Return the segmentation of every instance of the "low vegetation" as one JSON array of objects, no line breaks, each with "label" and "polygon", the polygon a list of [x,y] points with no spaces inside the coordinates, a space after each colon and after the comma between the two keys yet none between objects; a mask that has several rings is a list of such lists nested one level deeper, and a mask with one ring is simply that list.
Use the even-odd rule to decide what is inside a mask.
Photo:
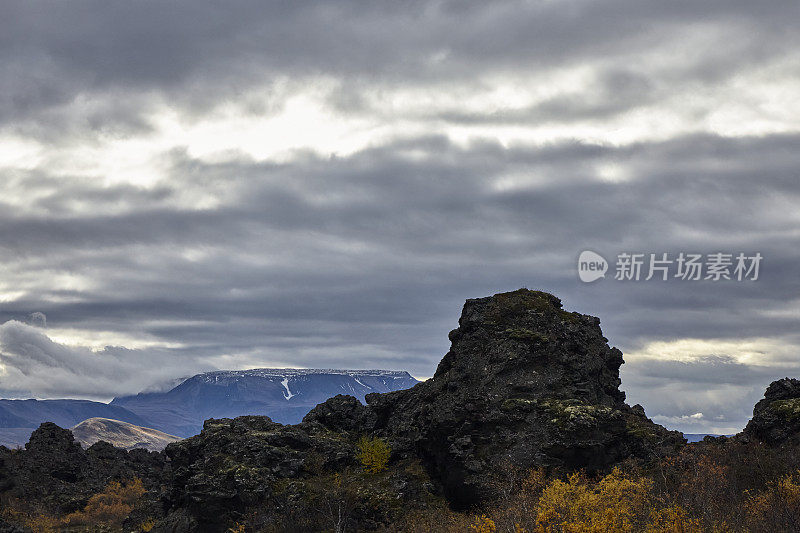
[{"label": "low vegetation", "polygon": [[366,471],[372,473],[379,473],[386,469],[390,457],[391,451],[390,446],[383,440],[379,438],[372,438],[364,436],[359,441],[357,445],[357,452],[356,457],[360,462]]},{"label": "low vegetation", "polygon": [[[494,492],[493,505],[467,512],[452,512],[442,499],[420,501],[410,507],[399,503],[400,493],[428,480],[420,464],[389,463],[390,449],[382,439],[365,437],[359,441],[356,452],[363,469],[340,472],[321,472],[306,482],[301,491],[289,486],[274,490],[273,500],[254,506],[228,529],[239,533],[291,531],[300,525],[304,530],[341,532],[369,530],[399,533],[446,532],[484,533],[717,532],[767,532],[800,530],[800,455],[794,447],[768,447],[761,444],[733,439],[712,439],[684,447],[680,452],[652,463],[626,462],[604,474],[591,476],[580,472],[564,473],[542,469],[520,471],[509,463],[498,468],[492,481]],[[146,492],[140,479],[109,483],[104,490],[90,497],[83,509],[60,516],[29,502],[8,499],[3,502],[2,518],[29,531],[151,531],[158,520],[151,517],[130,518]]]},{"label": "low vegetation", "polygon": [[[141,480],[137,478],[123,482],[112,481],[100,492],[91,496],[83,509],[61,516],[17,499],[8,499],[3,502],[2,513],[3,518],[12,523],[17,524],[26,530],[41,533],[64,531],[123,531],[123,526],[146,491]],[[135,530],[146,532],[152,530],[155,523],[154,519],[148,517]]]}]

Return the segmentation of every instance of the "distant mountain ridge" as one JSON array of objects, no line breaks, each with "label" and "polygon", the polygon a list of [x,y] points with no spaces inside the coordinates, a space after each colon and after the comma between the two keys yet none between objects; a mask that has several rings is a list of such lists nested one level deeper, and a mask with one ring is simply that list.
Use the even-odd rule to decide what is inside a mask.
[{"label": "distant mountain ridge", "polygon": [[138,415],[120,406],[87,400],[65,399],[39,400],[34,399],[16,400],[0,399],[0,427],[11,428],[38,427],[42,422],[49,421],[63,427],[70,427],[88,418],[97,417],[111,418],[135,424],[144,424],[145,420]]},{"label": "distant mountain ridge", "polygon": [[305,414],[318,404],[338,394],[352,395],[363,402],[366,394],[389,392],[409,388],[419,382],[407,372],[390,370],[347,370],[333,369],[260,368],[247,370],[212,371],[196,375],[165,392],[151,392],[115,398],[110,404],[128,409],[146,420],[148,426],[170,434],[185,437],[198,434],[207,418],[226,418],[250,414],[265,414],[277,422],[288,424],[299,423]]},{"label": "distant mountain ridge", "polygon": [[63,399],[41,400],[32,399],[16,400],[0,399],[0,444],[12,448],[26,443],[31,432],[43,422],[52,422],[62,427],[71,427],[89,418],[100,417],[114,419],[133,424],[147,426],[146,421],[140,416],[119,405],[110,405],[105,403],[87,400]]},{"label": "distant mountain ridge", "polygon": [[73,427],[88,419],[98,418],[115,420],[185,438],[199,433],[207,418],[223,418],[254,414],[268,416],[277,422],[288,424],[300,422],[305,414],[318,404],[338,394],[352,395],[363,402],[366,394],[389,392],[411,387],[419,382],[406,371],[384,370],[302,369],[292,368],[258,368],[247,370],[224,370],[201,373],[182,380],[169,390],[158,392],[143,392],[136,395],[116,397],[108,404],[94,401],[65,399],[47,400],[0,400],[0,445],[11,447],[25,445],[32,430],[44,422],[52,422],[62,427]]}]

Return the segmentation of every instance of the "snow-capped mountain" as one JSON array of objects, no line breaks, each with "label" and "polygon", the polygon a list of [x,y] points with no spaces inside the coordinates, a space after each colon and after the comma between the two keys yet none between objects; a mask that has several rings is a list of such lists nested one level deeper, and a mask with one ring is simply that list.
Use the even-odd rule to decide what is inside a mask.
[{"label": "snow-capped mountain", "polygon": [[405,371],[374,370],[283,369],[264,368],[238,371],[216,371],[199,374],[187,379],[167,392],[143,393],[136,395],[115,398],[110,404],[123,407],[137,414],[147,421],[150,427],[185,438],[199,432],[205,419],[238,416],[248,414],[264,414],[281,423],[298,423],[311,408],[337,394],[346,394],[354,396],[363,402],[366,394],[376,392],[381,393],[404,389],[415,385],[418,381]]}]

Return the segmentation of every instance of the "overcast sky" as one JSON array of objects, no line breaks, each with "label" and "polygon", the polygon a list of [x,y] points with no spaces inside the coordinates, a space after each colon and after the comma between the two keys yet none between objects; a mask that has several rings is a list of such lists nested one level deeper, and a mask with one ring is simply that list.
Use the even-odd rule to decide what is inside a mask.
[{"label": "overcast sky", "polygon": [[[105,399],[203,370],[279,366],[404,369],[419,377],[430,376],[444,353],[465,299],[524,287],[544,289],[562,297],[565,308],[599,316],[609,341],[625,353],[621,387],[659,423],[688,432],[738,432],[771,379],[800,375],[798,243],[800,230],[800,4],[795,0],[760,3],[751,0],[454,2],[396,1],[279,2],[43,1],[3,1],[0,11],[0,390],[5,397],[77,397]],[[758,280],[614,280],[614,259],[621,253],[762,253]],[[607,278],[584,284],[577,277],[577,255],[589,248],[611,262]]]}]

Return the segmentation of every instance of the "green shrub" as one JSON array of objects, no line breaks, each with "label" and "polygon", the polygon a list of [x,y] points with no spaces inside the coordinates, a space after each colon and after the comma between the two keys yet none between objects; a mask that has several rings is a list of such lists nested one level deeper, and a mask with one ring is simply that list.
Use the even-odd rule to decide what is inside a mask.
[{"label": "green shrub", "polygon": [[386,442],[379,438],[372,438],[364,436],[359,441],[357,445],[357,452],[356,456],[366,471],[374,474],[385,470],[388,463],[391,452],[391,448]]}]

